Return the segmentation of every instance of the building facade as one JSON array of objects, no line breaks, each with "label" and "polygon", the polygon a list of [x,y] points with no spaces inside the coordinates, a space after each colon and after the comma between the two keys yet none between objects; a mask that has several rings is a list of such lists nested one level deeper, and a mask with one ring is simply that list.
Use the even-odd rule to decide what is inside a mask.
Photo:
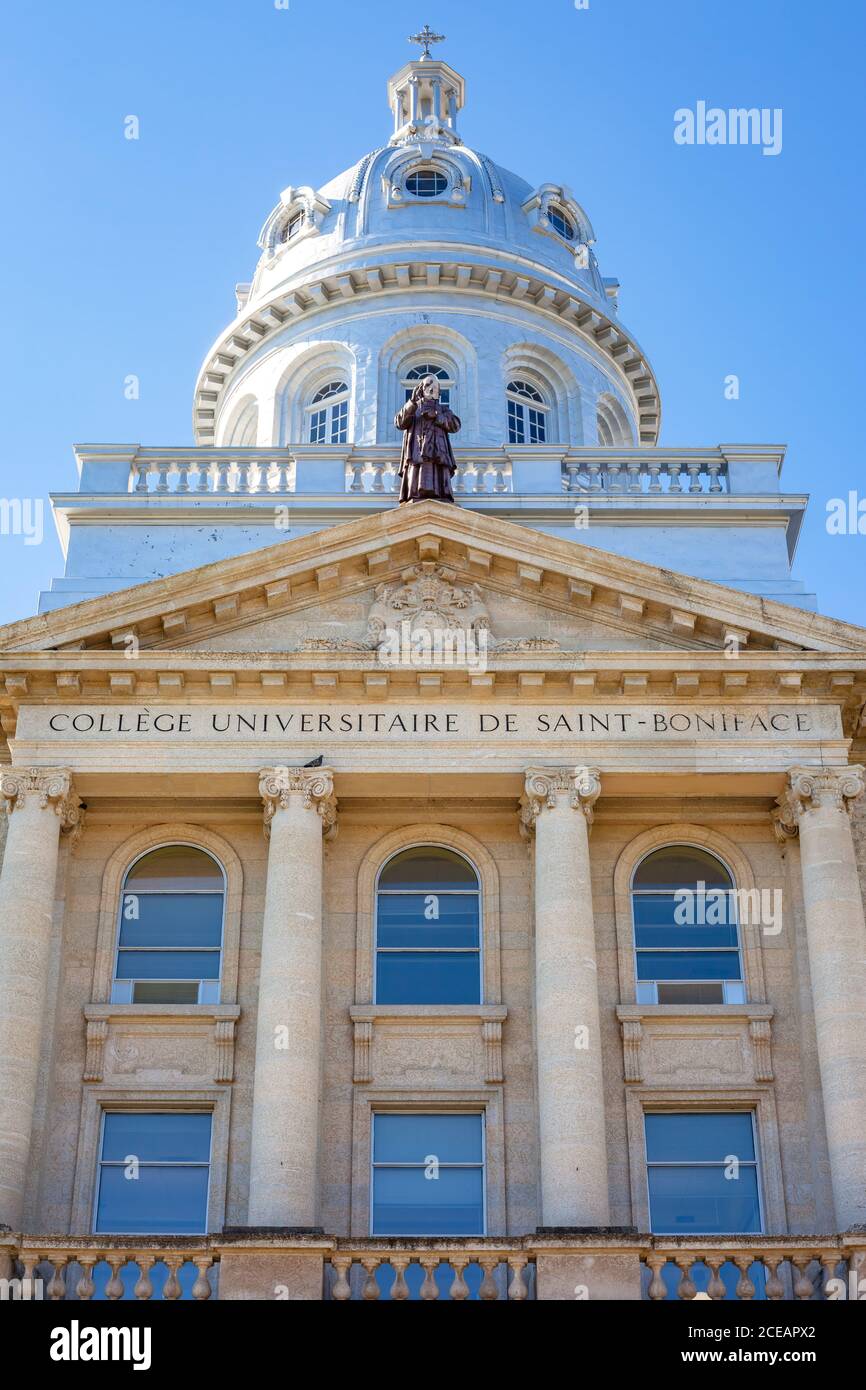
[{"label": "building facade", "polygon": [[[661,447],[659,389],[644,351],[619,317],[617,281],[600,273],[591,221],[566,185],[532,187],[462,141],[463,77],[429,52],[390,79],[383,145],[322,188],[288,187],[261,229],[259,266],[196,381],[193,447],[78,446],[79,490],[52,498],[67,563],[31,618],[0,629],[5,839],[0,886],[0,1277],[39,1278],[50,1297],[569,1299],[847,1297],[866,1277],[866,822],[863,811],[866,630],[823,616],[790,569],[806,498],[782,491],[779,446]],[[428,374],[463,425],[456,439],[455,503],[397,503],[395,413]]]}]

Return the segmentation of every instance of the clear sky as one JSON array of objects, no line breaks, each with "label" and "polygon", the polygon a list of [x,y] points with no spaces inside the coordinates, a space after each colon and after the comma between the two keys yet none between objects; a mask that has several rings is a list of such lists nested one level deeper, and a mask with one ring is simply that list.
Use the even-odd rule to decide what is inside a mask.
[{"label": "clear sky", "polygon": [[[866,7],[856,0],[595,0],[582,10],[571,0],[369,0],[195,0],[44,0],[16,1],[2,20],[3,264],[1,499],[75,490],[73,441],[189,445],[192,389],[203,353],[234,312],[233,286],[252,275],[260,226],[286,184],[321,184],[391,133],[385,80],[412,55],[405,37],[427,21],[449,38],[439,51],[468,79],[468,101],[460,124],[466,140],[535,183],[548,180],[569,184],[594,221],[602,272],[622,280],[621,316],[648,352],[663,390],[663,444],[788,443],[785,489],[813,496],[794,571],[818,592],[821,611],[866,625],[866,536],[827,534],[826,500],[866,491],[863,460],[864,270],[863,65]],[[782,108],[783,149],[775,158],[752,146],[680,146],[673,139],[675,111],[703,100],[710,106]],[[0,622],[35,612],[36,593],[63,569],[50,517],[42,545],[0,534]],[[124,139],[124,117],[140,119],[140,140]],[[140,377],[140,399],[125,400],[124,378]],[[725,377],[739,376],[740,399],[725,399]]]}]

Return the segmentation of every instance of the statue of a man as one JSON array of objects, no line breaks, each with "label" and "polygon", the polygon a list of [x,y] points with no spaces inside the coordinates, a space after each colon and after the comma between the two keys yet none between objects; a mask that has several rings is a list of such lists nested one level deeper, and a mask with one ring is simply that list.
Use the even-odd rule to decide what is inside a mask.
[{"label": "statue of a man", "polygon": [[456,465],[449,436],[461,429],[460,418],[439,401],[440,388],[438,379],[432,374],[426,376],[414,389],[411,397],[395,416],[396,427],[405,433],[399,473],[401,480],[400,503],[432,499],[452,503],[454,499],[451,487],[451,478],[456,469]]}]

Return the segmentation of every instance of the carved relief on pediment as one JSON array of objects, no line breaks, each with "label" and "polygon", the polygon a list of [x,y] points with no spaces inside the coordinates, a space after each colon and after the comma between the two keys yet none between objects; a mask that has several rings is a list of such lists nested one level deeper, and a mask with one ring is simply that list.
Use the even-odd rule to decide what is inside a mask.
[{"label": "carved relief on pediment", "polygon": [[489,615],[478,586],[473,582],[458,582],[457,571],[434,561],[423,561],[402,572],[401,580],[381,583],[377,586],[367,620],[366,632],[362,640],[309,636],[300,643],[299,651],[377,651],[397,633],[407,637],[410,641],[425,634],[450,634],[478,640],[481,633],[487,650],[505,653],[551,651],[559,650],[559,641],[538,637],[518,638],[497,642],[491,630]]}]

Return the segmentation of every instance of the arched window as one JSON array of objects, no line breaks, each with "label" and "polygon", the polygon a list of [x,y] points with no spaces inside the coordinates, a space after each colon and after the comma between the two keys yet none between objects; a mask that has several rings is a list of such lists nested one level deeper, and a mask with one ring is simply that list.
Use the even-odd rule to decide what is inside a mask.
[{"label": "arched window", "polygon": [[717,857],[702,849],[687,845],[661,847],[645,857],[635,870],[632,882],[632,905],[636,962],[637,998],[638,1003],[711,1004],[744,1002],[745,996],[739,938],[737,895],[731,873]]},{"label": "arched window", "polygon": [[343,444],[347,442],[348,424],[349,388],[346,382],[338,378],[329,382],[316,391],[308,407],[309,421],[309,442],[316,444]]},{"label": "arched window", "polygon": [[412,366],[400,380],[405,393],[405,400],[409,400],[415,388],[419,382],[429,375],[436,377],[440,384],[440,401],[443,405],[451,407],[451,395],[455,382],[450,372],[442,366],[431,363],[425,363]]},{"label": "arched window", "polygon": [[508,436],[508,442],[514,444],[534,444],[547,442],[547,417],[550,407],[541,392],[530,382],[520,377],[509,381],[506,389]]},{"label": "arched window", "polygon": [[391,1004],[476,1004],[481,1002],[480,919],[480,886],[476,870],[463,856],[440,846],[424,846],[401,851],[386,863],[379,875],[376,906],[376,1002]]},{"label": "arched window", "polygon": [[221,866],[208,852],[187,844],[166,845],[141,856],[127,871],[121,895],[115,976],[112,992],[113,1002],[152,1003],[218,1003],[226,878]]},{"label": "arched window", "polygon": [[302,210],[292,214],[284,224],[278,236],[278,241],[283,244],[291,240],[298,235],[303,226],[305,218],[305,212]]},{"label": "arched window", "polygon": [[405,181],[406,190],[411,196],[423,198],[439,197],[448,189],[448,180],[444,174],[433,168],[426,167],[417,169],[408,174]]},{"label": "arched window", "polygon": [[557,233],[565,239],[570,241],[575,239],[576,233],[575,225],[562,209],[552,204],[548,209],[547,216],[551,225]]}]

